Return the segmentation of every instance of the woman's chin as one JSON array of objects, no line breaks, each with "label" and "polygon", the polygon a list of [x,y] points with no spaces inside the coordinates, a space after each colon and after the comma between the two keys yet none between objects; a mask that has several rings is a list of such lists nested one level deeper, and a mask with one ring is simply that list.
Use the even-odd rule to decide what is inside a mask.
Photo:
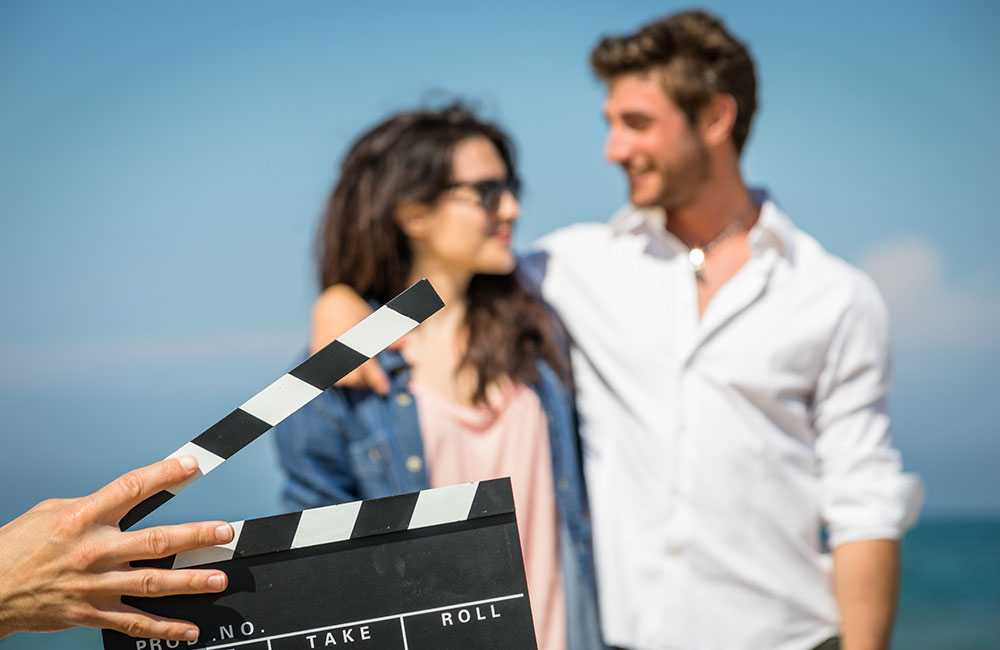
[{"label": "woman's chin", "polygon": [[512,253],[510,256],[502,259],[491,260],[481,265],[477,270],[477,274],[490,275],[506,275],[512,273],[516,267],[516,258]]}]

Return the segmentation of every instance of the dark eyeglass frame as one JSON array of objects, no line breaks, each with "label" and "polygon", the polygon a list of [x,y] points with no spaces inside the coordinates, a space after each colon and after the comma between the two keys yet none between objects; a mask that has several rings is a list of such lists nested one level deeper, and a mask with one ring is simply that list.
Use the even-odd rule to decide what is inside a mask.
[{"label": "dark eyeglass frame", "polygon": [[462,188],[469,188],[474,190],[479,197],[478,204],[488,212],[495,212],[499,207],[504,191],[510,191],[516,198],[517,192],[517,186],[506,178],[493,178],[476,181],[455,182],[450,183],[442,189],[445,191]]}]

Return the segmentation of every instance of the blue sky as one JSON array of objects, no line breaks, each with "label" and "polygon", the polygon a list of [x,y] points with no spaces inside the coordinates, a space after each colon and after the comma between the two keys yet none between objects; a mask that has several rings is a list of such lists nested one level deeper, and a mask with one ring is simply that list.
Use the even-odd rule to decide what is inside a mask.
[{"label": "blue sky", "polygon": [[[606,219],[625,197],[621,175],[603,160],[602,87],[590,77],[585,58],[599,34],[628,30],[681,5],[647,2],[504,3],[166,2],[7,2],[0,4],[0,417],[0,520],[7,520],[43,498],[87,493],[123,471],[167,455],[287,370],[303,345],[314,286],[310,240],[337,164],[352,137],[393,110],[461,95],[515,134],[527,184],[517,242],[522,248],[544,233],[573,222]],[[895,435],[907,466],[925,477],[928,515],[1000,514],[1000,400],[996,399],[1000,311],[997,148],[1000,143],[1000,77],[990,71],[1000,55],[996,32],[1000,11],[994,3],[709,3],[748,42],[759,65],[761,109],[743,162],[747,179],[768,186],[796,222],[837,254],[871,271],[892,308],[896,341]],[[206,518],[238,519],[275,513],[279,483],[271,441],[266,436],[154,516],[151,521]]]}]

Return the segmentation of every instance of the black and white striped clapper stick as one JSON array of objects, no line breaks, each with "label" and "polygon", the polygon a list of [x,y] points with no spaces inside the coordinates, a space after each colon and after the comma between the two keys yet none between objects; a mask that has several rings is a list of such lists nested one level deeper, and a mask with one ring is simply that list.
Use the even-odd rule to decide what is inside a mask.
[{"label": "black and white striped clapper stick", "polygon": [[164,558],[142,562],[137,565],[177,569],[263,554],[304,548],[380,535],[384,535],[512,513],[515,509],[509,477],[429,489],[418,492],[327,506],[251,520],[230,522],[236,534],[230,543],[188,551]]},{"label": "black and white striped clapper stick", "polygon": [[198,460],[199,468],[196,474],[182,483],[148,498],[129,511],[119,522],[120,529],[126,530],[222,463],[368,360],[444,306],[441,300],[428,281],[424,279],[411,286],[358,324],[257,394],[238,408],[172,454],[168,458],[190,455]]}]

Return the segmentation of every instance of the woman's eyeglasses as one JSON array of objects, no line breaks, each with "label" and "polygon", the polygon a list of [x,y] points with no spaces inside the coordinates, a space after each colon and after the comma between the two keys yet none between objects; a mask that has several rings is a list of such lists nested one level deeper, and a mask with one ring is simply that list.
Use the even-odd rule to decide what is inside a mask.
[{"label": "woman's eyeglasses", "polygon": [[445,186],[445,190],[464,188],[472,189],[478,196],[478,202],[481,207],[488,212],[495,212],[499,207],[502,196],[506,190],[516,195],[517,191],[515,186],[507,178],[502,179],[487,179],[470,182],[454,182]]}]

